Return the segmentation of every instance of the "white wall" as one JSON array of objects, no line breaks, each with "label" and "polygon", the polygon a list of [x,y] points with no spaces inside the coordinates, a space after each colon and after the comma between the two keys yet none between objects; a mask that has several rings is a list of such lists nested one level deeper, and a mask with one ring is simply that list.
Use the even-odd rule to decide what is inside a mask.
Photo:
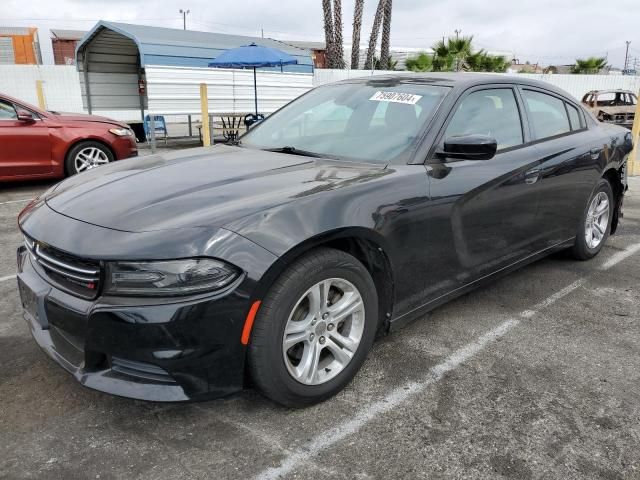
[{"label": "white wall", "polygon": [[[540,80],[544,81],[563,89],[580,100],[584,94],[591,90],[618,89],[626,89],[636,92],[640,91],[640,76],[604,75],[546,74],[498,74],[500,75],[529,78]],[[407,74],[411,72],[403,71],[384,71],[346,70],[319,69],[314,72],[314,86],[320,85],[350,78],[386,74]]]},{"label": "white wall", "polygon": [[[254,86],[252,70],[147,66],[145,70],[146,74],[148,103],[150,111],[168,114],[196,114],[200,112],[200,83],[206,83],[208,87],[209,112],[214,114],[227,113],[249,113],[254,111]],[[296,98],[313,87],[313,78],[311,74],[297,73],[263,72],[257,71],[258,109],[260,113],[271,113],[290,101]]]},{"label": "white wall", "polygon": [[38,65],[0,65],[0,92],[17,98],[37,106],[38,102],[36,90],[36,80],[43,80],[43,88],[46,105],[46,109],[69,112],[84,112],[81,97],[79,74],[74,66]]},{"label": "white wall", "polygon": [[[204,82],[209,85],[209,109],[213,113],[253,112],[253,71],[199,68],[184,68],[149,66],[146,70],[149,105],[152,111],[172,116],[166,120],[175,121],[186,121],[185,113],[197,114],[200,110],[199,95],[199,83]],[[34,65],[0,65],[0,92],[16,97],[37,106],[36,80],[42,80],[47,109],[71,112],[83,112],[79,75],[74,66]],[[372,71],[316,69],[313,75],[297,73],[257,72],[259,112],[269,113],[315,86],[345,79],[372,75]],[[640,88],[640,76],[603,75],[513,74],[503,74],[513,76],[539,79],[560,87],[579,99],[589,90],[623,88],[637,92]],[[136,110],[110,110],[93,112],[121,120],[140,120],[140,112]],[[390,73],[400,74],[408,72],[374,71],[375,75]]]}]

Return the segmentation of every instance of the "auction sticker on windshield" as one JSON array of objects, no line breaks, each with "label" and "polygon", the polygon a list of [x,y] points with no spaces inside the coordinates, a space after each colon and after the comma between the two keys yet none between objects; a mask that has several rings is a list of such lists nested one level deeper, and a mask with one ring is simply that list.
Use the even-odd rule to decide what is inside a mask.
[{"label": "auction sticker on windshield", "polygon": [[369,99],[373,101],[386,102],[409,104],[413,105],[417,103],[422,97],[421,95],[416,95],[408,93],[396,92],[390,92],[378,91]]}]

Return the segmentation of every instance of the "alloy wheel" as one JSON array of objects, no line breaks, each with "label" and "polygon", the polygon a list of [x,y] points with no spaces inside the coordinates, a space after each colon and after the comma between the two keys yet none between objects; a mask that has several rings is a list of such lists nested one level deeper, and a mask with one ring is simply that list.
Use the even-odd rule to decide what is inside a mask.
[{"label": "alloy wheel", "polygon": [[105,164],[109,163],[109,159],[104,151],[95,147],[87,147],[78,152],[74,160],[74,165],[77,173],[92,169]]},{"label": "alloy wheel", "polygon": [[598,247],[603,240],[607,230],[609,219],[609,199],[606,193],[601,191],[593,198],[589,207],[585,224],[585,237],[588,248],[594,249]]},{"label": "alloy wheel", "polygon": [[365,310],[362,296],[356,287],[348,281],[340,278],[330,278],[317,283],[307,290],[296,303],[289,317],[285,327],[282,344],[283,357],[289,374],[297,381],[306,385],[317,385],[327,382],[343,371],[353,358],[362,339],[365,321]]}]

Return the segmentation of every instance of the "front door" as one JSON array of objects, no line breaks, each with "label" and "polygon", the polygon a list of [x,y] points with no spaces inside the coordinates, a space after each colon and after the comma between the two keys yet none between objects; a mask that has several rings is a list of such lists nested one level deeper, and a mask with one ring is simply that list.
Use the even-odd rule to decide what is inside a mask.
[{"label": "front door", "polygon": [[51,155],[51,142],[49,136],[49,129],[46,124],[37,114],[33,113],[34,117],[32,121],[19,121],[17,117],[17,111],[15,106],[6,100],[0,99],[0,177],[5,177],[39,175],[45,175],[53,172],[53,165]]},{"label": "front door", "polygon": [[536,222],[540,194],[536,185],[540,171],[535,146],[528,144],[530,134],[522,120],[522,104],[514,87],[497,85],[472,90],[459,100],[438,143],[441,147],[446,138],[458,135],[481,134],[495,138],[499,147],[496,154],[491,160],[460,160],[432,158],[427,165],[433,209],[429,229],[430,245],[439,246],[437,251],[430,251],[431,278],[439,278],[437,284],[430,287],[432,299],[443,293],[465,285],[536,252],[533,240],[539,232]]}]

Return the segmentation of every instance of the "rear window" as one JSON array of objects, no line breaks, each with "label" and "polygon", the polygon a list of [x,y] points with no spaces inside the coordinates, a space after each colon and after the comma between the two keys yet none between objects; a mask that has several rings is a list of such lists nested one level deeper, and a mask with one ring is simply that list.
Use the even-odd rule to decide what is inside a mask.
[{"label": "rear window", "polygon": [[536,139],[541,139],[555,136],[570,132],[571,128],[567,112],[564,101],[554,96],[539,92],[525,89],[522,93],[528,109],[530,119]]},{"label": "rear window", "polygon": [[570,104],[566,103],[567,110],[568,112],[572,130],[578,130],[584,127],[582,117],[579,112],[577,108]]}]

